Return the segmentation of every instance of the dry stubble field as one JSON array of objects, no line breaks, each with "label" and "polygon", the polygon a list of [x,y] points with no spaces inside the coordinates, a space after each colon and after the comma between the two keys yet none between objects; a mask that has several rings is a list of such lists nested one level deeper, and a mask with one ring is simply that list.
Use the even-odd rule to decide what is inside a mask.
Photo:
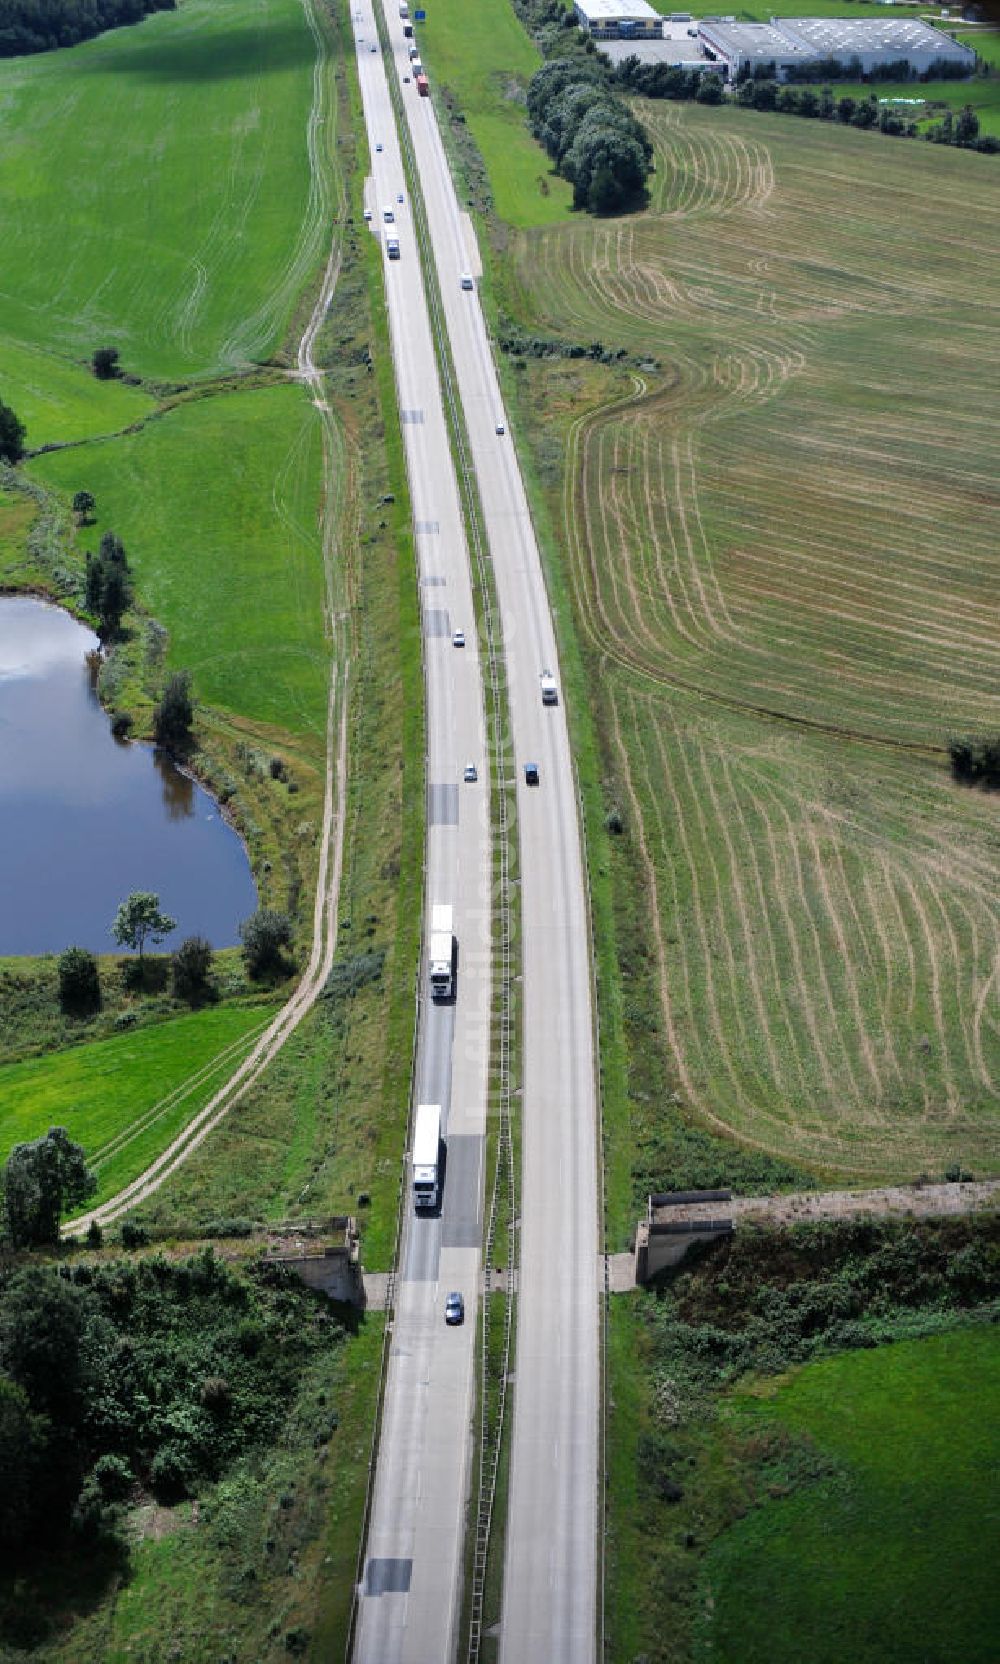
[{"label": "dry stubble field", "polygon": [[513,256],[522,326],[655,359],[598,409],[572,407],[576,366],[548,364],[528,377],[566,433],[562,507],[577,620],[599,678],[606,765],[625,817],[658,993],[657,1036],[677,1098],[706,1123],[760,1150],[852,1180],[941,1171],[956,1160],[981,1172],[995,1169],[1000,1096],[1000,803],[951,784],[943,747],[951,732],[1000,727],[1000,488],[997,481],[995,367],[1000,336],[1000,170],[992,159],[745,112],[652,104],[641,109],[658,149],[649,213],[521,234]]}]

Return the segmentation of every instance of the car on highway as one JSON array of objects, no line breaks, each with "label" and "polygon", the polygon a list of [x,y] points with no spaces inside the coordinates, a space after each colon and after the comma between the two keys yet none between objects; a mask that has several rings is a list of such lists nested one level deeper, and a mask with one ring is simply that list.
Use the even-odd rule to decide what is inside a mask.
[{"label": "car on highway", "polygon": [[466,644],[465,634],[463,630],[456,630],[453,634],[452,640],[455,648],[464,648]]},{"label": "car on highway", "polygon": [[377,153],[382,153],[383,149],[383,145],[382,142],[376,142],[375,148]]},{"label": "car on highway", "polygon": [[396,199],[398,204],[404,204],[404,194],[399,192]]},{"label": "car on highway", "polygon": [[370,47],[370,52],[375,53],[377,49],[374,43]]},{"label": "car on highway", "polygon": [[373,218],[372,210],[368,209],[365,209],[363,215],[365,223],[371,223]]},{"label": "car on highway", "polygon": [[460,279],[460,287],[464,290],[473,290],[474,284],[471,274],[463,273]]},{"label": "car on highway", "polygon": [[554,705],[558,703],[558,687],[554,676],[549,669],[543,669],[540,674],[540,687],[542,703],[546,705]]},{"label": "car on highway", "polygon": [[526,762],[524,765],[524,775],[526,784],[530,786],[538,786],[540,782],[539,765],[535,762]]},{"label": "car on highway", "polygon": [[476,783],[478,780],[478,771],[477,766],[474,762],[470,762],[465,765],[463,773],[463,781],[466,783]]},{"label": "car on highway", "polygon": [[499,421],[496,425],[496,434],[502,437],[505,433],[505,424]]},{"label": "car on highway", "polygon": [[403,79],[404,83],[409,84],[411,79],[409,75],[404,75]]},{"label": "car on highway", "polygon": [[463,1295],[457,1291],[453,1291],[446,1297],[445,1308],[445,1322],[449,1325],[458,1325],[463,1324],[465,1312]]}]

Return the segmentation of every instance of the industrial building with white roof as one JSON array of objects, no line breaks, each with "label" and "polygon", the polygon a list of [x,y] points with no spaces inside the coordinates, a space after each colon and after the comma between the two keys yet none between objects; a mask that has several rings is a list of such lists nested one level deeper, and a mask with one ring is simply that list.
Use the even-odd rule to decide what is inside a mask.
[{"label": "industrial building with white roof", "polygon": [[768,24],[744,23],[707,19],[699,23],[699,41],[713,53],[732,81],[739,74],[774,62],[777,78],[783,79],[789,68],[835,59],[846,68],[857,62],[865,76],[884,65],[905,60],[912,74],[922,74],[942,60],[956,64],[970,74],[975,65],[975,51],[917,18],[806,18],[772,19]]},{"label": "industrial building with white roof", "polygon": [[[867,75],[887,64],[906,62],[911,75],[920,75],[942,60],[971,74],[977,61],[974,50],[926,22],[911,16],[847,18],[819,17],[773,18],[767,23],[742,22],[730,17],[709,17],[696,22],[684,11],[665,18],[644,0],[574,0],[574,11],[579,26],[597,40],[635,42],[644,60],[683,61],[693,68],[710,65],[731,80],[773,62],[777,79],[785,79],[789,70],[836,60],[849,72]],[[618,60],[623,49],[615,48],[612,55]]]},{"label": "industrial building with white roof", "polygon": [[596,38],[652,39],[659,38],[662,32],[662,16],[645,0],[575,0],[574,11],[580,27]]}]

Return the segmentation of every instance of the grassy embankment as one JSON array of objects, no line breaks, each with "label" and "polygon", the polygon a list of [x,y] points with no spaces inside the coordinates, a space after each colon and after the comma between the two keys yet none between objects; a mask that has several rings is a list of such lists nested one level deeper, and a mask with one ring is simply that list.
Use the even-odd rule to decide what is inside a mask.
[{"label": "grassy embankment", "polygon": [[485,170],[496,215],[517,227],[544,226],[567,218],[572,200],[572,187],[552,172],[548,156],[530,135],[525,122],[524,95],[529,81],[542,62],[540,54],[525,34],[507,0],[484,0],[472,10],[459,0],[446,0],[428,9],[427,21],[417,26],[421,53],[447,109],[460,112],[472,140],[474,170],[480,162]]}]

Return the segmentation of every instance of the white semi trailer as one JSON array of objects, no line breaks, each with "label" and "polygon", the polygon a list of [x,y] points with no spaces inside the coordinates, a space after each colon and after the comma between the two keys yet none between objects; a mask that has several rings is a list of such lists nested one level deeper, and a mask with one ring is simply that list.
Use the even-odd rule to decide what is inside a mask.
[{"label": "white semi trailer", "polygon": [[450,904],[433,904],[431,912],[431,925],[429,945],[429,974],[432,997],[436,999],[450,999],[454,991],[454,968],[455,946],[453,928],[453,910]]},{"label": "white semi trailer", "polygon": [[421,1103],[416,1110],[412,1156],[414,1206],[417,1210],[433,1209],[439,1204],[440,1186],[441,1106]]}]

